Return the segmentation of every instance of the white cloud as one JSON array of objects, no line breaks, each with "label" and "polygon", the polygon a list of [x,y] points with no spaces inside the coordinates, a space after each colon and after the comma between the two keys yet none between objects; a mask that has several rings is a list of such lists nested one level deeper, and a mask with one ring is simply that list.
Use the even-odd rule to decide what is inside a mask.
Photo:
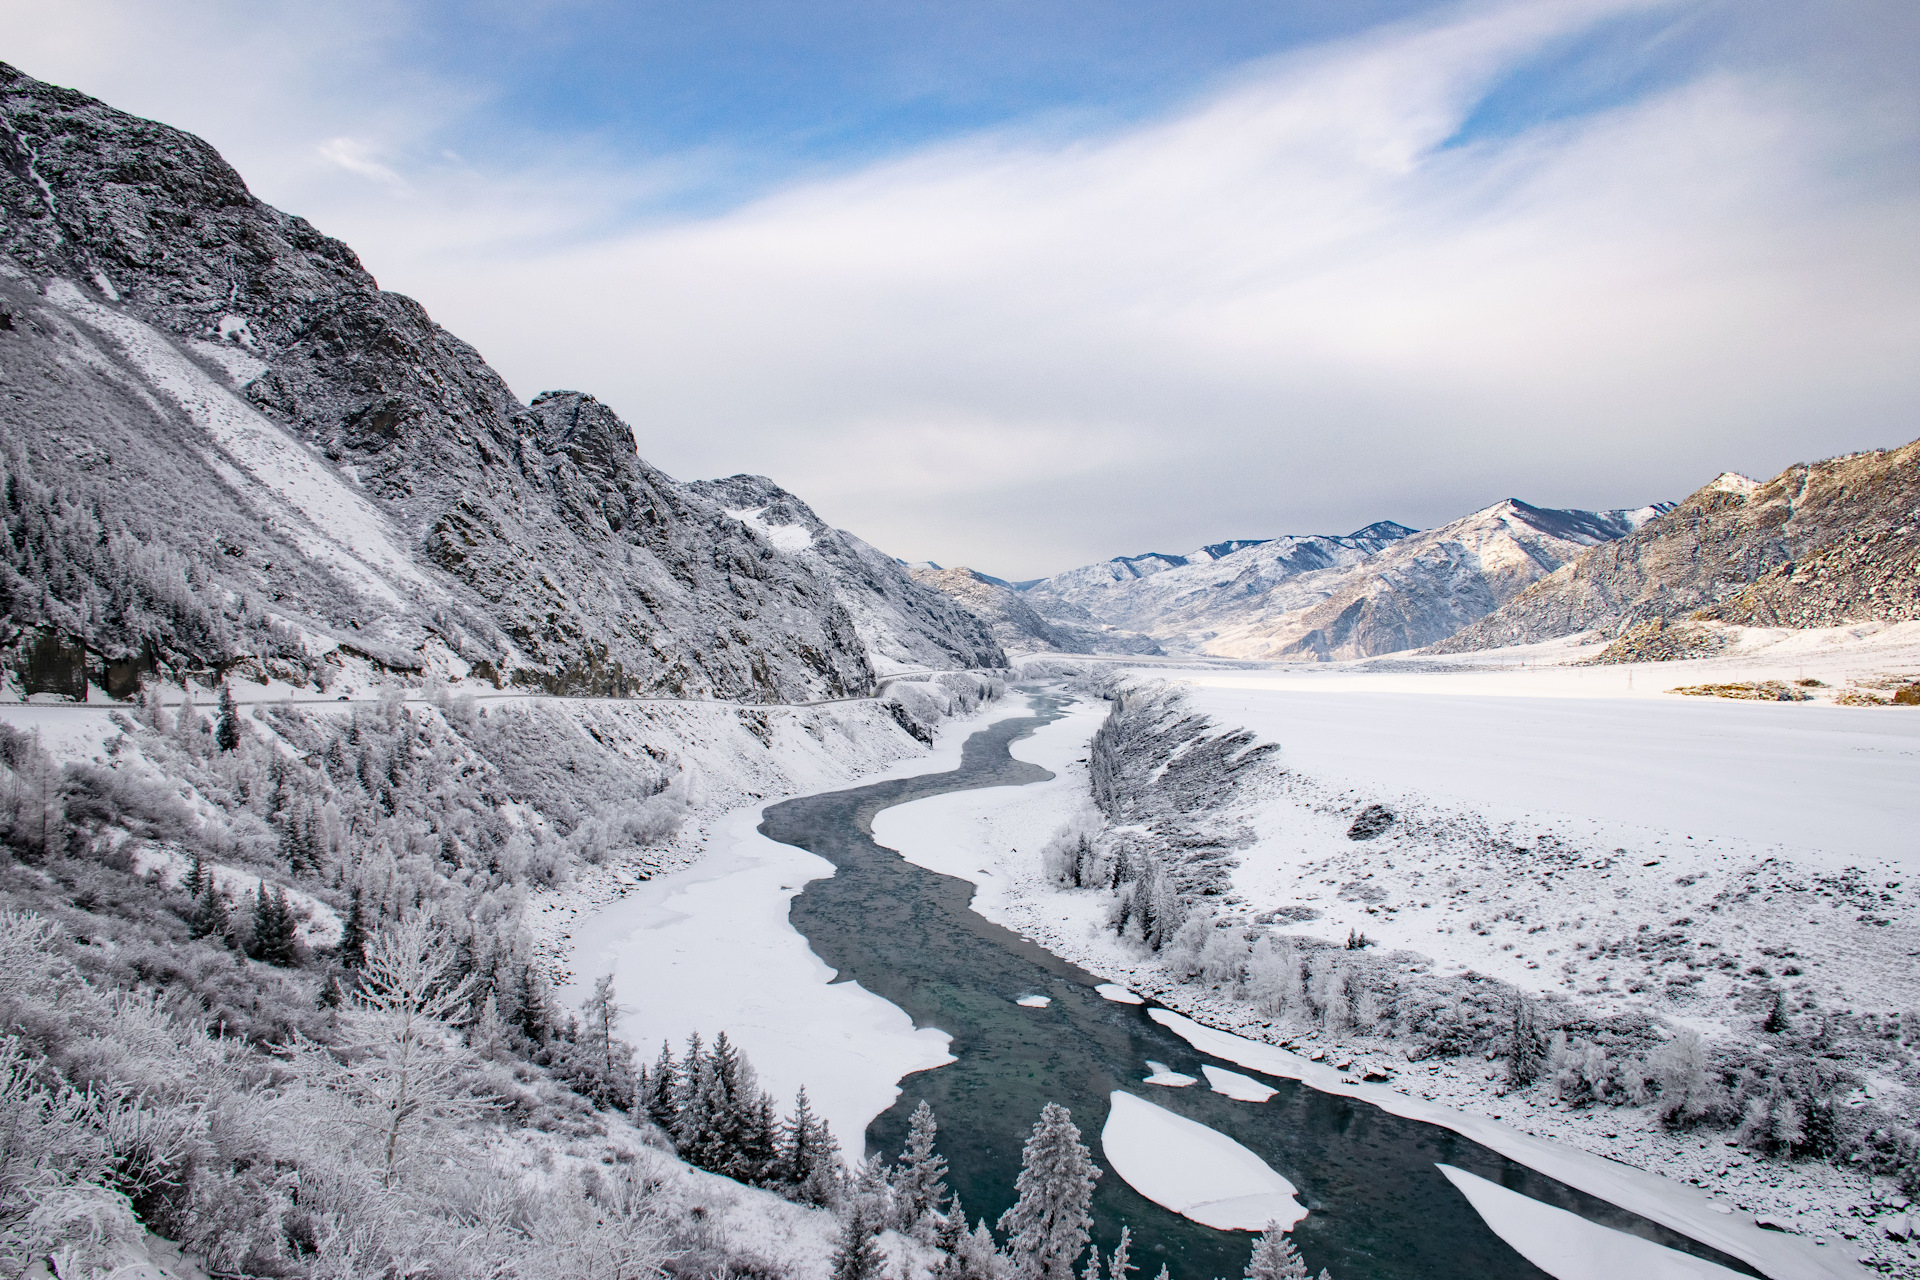
[{"label": "white cloud", "polygon": [[369,143],[351,138],[342,137],[329,140],[317,149],[321,157],[347,171],[395,188],[404,188],[407,184],[399,174],[376,158],[378,150]]},{"label": "white cloud", "polygon": [[327,137],[369,140],[356,157],[406,175],[403,197],[340,171],[280,170],[268,194],[298,206],[488,355],[523,395],[559,385],[594,391],[634,421],[648,457],[680,475],[762,470],[895,553],[1025,577],[1104,555],[1291,531],[1340,531],[1383,516],[1430,524],[1510,494],[1546,504],[1617,505],[1677,496],[1726,466],[1766,472],[1795,459],[1909,439],[1920,394],[1920,270],[1910,234],[1919,213],[1908,116],[1777,64],[1733,60],[1637,105],[1504,138],[1442,148],[1487,84],[1544,44],[1624,5],[1533,3],[1479,7],[1261,64],[1170,118],[1114,134],[1063,141],[1002,132],[790,188],[718,216],[606,233],[628,200],[675,184],[698,156],[614,169],[592,150],[560,148],[536,170],[448,162],[432,139],[471,89],[424,85],[411,110],[361,117],[348,103],[317,112]]}]

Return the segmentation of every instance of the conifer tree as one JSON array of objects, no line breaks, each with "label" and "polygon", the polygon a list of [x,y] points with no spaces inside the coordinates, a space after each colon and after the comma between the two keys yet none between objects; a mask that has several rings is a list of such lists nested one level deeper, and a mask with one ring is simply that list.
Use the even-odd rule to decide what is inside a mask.
[{"label": "conifer tree", "polygon": [[295,925],[283,888],[269,894],[263,879],[258,884],[253,916],[253,954],[255,958],[280,967],[293,967],[298,961],[295,943]]},{"label": "conifer tree", "polygon": [[677,1112],[676,1098],[679,1076],[669,1044],[663,1040],[661,1052],[647,1078],[642,1103],[649,1118],[662,1129],[671,1132]]},{"label": "conifer tree", "polygon": [[215,744],[222,753],[236,750],[241,742],[242,729],[236,704],[229,685],[222,682],[219,700],[219,714],[215,731]]},{"label": "conifer tree", "polygon": [[875,1241],[875,1224],[870,1220],[868,1208],[861,1199],[855,1198],[849,1207],[841,1235],[831,1259],[833,1280],[878,1280],[885,1259]]},{"label": "conifer tree", "polygon": [[348,916],[343,926],[339,952],[340,964],[350,970],[365,967],[365,948],[367,936],[366,923],[360,886],[356,885],[352,890]]},{"label": "conifer tree", "polygon": [[1262,1234],[1253,1243],[1250,1259],[1244,1271],[1245,1280],[1307,1280],[1307,1270],[1295,1247],[1276,1221],[1269,1220]]},{"label": "conifer tree", "polygon": [[205,870],[201,852],[196,848],[191,855],[188,872],[183,881],[182,887],[191,899],[198,899],[210,882],[210,877]]},{"label": "conifer tree", "polygon": [[224,899],[209,875],[202,894],[196,903],[194,913],[189,925],[190,935],[195,938],[212,937],[226,938],[231,927]]},{"label": "conifer tree", "polygon": [[961,1253],[967,1234],[963,1207],[956,1193],[951,1199],[934,1238],[934,1246],[942,1255],[933,1269],[933,1280],[958,1280],[962,1267]]},{"label": "conifer tree", "polygon": [[901,1155],[895,1182],[896,1226],[909,1231],[927,1215],[938,1213],[947,1194],[944,1178],[948,1163],[935,1149],[937,1124],[930,1105],[923,1098],[912,1114],[907,1144]]},{"label": "conifer tree", "polygon": [[1018,1202],[1001,1217],[998,1228],[1007,1235],[1014,1280],[1073,1280],[1074,1266],[1089,1240],[1092,1221],[1089,1211],[1094,1184],[1100,1174],[1066,1108],[1050,1102],[1045,1105],[1023,1149],[1022,1166],[1016,1182]]},{"label": "conifer tree", "polygon": [[1108,1269],[1109,1280],[1127,1280],[1127,1273],[1139,1268],[1130,1262],[1131,1235],[1130,1228],[1123,1225],[1117,1246],[1112,1255]]}]

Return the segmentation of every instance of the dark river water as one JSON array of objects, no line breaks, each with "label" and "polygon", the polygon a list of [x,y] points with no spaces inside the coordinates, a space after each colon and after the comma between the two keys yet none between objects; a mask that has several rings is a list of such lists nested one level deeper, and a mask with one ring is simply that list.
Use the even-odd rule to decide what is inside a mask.
[{"label": "dark river water", "polygon": [[[1099,1141],[1111,1091],[1122,1088],[1235,1138],[1293,1183],[1310,1214],[1291,1234],[1314,1273],[1326,1266],[1337,1280],[1371,1277],[1437,1280],[1543,1276],[1488,1229],[1433,1165],[1450,1163],[1542,1201],[1751,1275],[1753,1269],[1660,1226],[1529,1170],[1456,1134],[1205,1056],[1147,1017],[1147,1007],[1112,1003],[1094,992],[1097,978],[968,909],[974,886],[912,865],[871,839],[871,821],[884,808],[952,791],[1028,784],[1053,775],[1010,756],[1008,745],[1058,717],[1066,698],[1043,692],[1031,695],[1033,715],[999,722],[969,737],[959,769],[790,800],[767,808],[762,833],[827,858],[838,873],[812,882],[793,901],[790,919],[828,966],[907,1011],[917,1025],[947,1031],[957,1062],[905,1078],[899,1102],[870,1125],[866,1145],[893,1158],[904,1144],[908,1113],[924,1097],[940,1121],[940,1145],[969,1218],[995,1220],[1012,1203],[1022,1143],[1044,1102],[1067,1106],[1104,1171],[1094,1201],[1096,1242],[1111,1250],[1122,1225],[1131,1226],[1142,1280],[1167,1263],[1175,1280],[1241,1276],[1252,1237],[1203,1227],[1141,1198],[1104,1164]],[[1197,1077],[1207,1061],[1261,1078],[1279,1092],[1263,1105],[1233,1101],[1205,1087],[1165,1088],[1140,1084],[1150,1058]],[[1019,1008],[1018,995],[1049,995],[1046,1009]]]}]

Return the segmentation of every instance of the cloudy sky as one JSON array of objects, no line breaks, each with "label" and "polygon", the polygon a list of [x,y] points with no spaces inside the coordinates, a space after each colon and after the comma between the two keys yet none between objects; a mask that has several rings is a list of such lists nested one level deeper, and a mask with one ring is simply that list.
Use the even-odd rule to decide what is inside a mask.
[{"label": "cloudy sky", "polygon": [[1920,436],[1920,7],[1904,0],[1555,0],[1447,5],[1395,0],[607,0],[61,0],[0,0],[0,56],[27,71],[207,136],[266,198],[348,241],[385,286],[411,294],[485,354],[523,398],[552,387],[592,391],[633,423],[644,456],[680,477],[764,472],[892,553],[1024,578],[1119,554],[1290,532],[1344,532],[1381,518],[1430,527],[1510,495],[1547,506],[1613,507],[1681,496],[1725,468],[1766,475],[1796,461]]}]

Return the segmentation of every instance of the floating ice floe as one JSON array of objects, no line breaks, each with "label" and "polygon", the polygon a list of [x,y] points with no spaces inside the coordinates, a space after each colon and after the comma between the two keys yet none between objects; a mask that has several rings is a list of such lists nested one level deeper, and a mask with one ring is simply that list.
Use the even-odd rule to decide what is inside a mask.
[{"label": "floating ice floe", "polygon": [[1250,1077],[1210,1065],[1203,1065],[1202,1070],[1212,1090],[1235,1100],[1264,1103],[1278,1091]]},{"label": "floating ice floe", "polygon": [[1740,1273],[1714,1263],[1593,1222],[1442,1163],[1437,1167],[1465,1197],[1493,1232],[1534,1265],[1559,1280],[1614,1280],[1627,1275],[1639,1280],[1731,1280]]},{"label": "floating ice floe", "polygon": [[1130,1005],[1139,1005],[1144,1003],[1143,998],[1120,985],[1113,983],[1102,983],[1095,987],[1095,992],[1108,1001]]},{"label": "floating ice floe", "polygon": [[1015,1003],[1023,1007],[1032,1008],[1044,1008],[1051,1004],[1050,997],[1034,994],[1029,994],[1017,998]]},{"label": "floating ice floe", "polygon": [[1167,1064],[1153,1060],[1147,1060],[1146,1065],[1153,1073],[1143,1079],[1143,1083],[1172,1087],[1187,1087],[1197,1082],[1197,1077],[1173,1071]]},{"label": "floating ice floe", "polygon": [[1127,1184],[1151,1201],[1192,1220],[1219,1230],[1260,1231],[1271,1220],[1288,1230],[1308,1214],[1294,1198],[1296,1188],[1251,1151],[1225,1135],[1121,1090],[1110,1094],[1110,1112],[1100,1138],[1106,1160]]}]

